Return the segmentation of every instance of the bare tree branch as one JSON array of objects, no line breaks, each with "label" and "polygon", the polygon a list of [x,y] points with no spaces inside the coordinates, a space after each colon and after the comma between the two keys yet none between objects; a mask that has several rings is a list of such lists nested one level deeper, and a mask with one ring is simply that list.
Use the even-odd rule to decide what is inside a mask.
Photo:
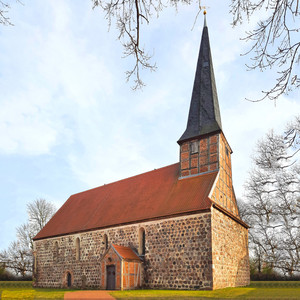
[{"label": "bare tree branch", "polygon": [[4,2],[0,0],[0,24],[6,26],[10,25],[12,26],[14,25],[10,22],[10,18],[6,16],[7,13],[10,8],[11,8],[9,4]]},{"label": "bare tree branch", "polygon": [[7,250],[4,250],[0,252],[0,261],[5,267],[6,268],[12,269],[15,273],[16,275],[20,275],[24,276],[28,273],[32,273],[32,254],[30,250],[22,247],[21,246],[19,242],[14,241],[10,245]]},{"label": "bare tree branch", "polygon": [[276,101],[281,94],[286,94],[296,88],[300,88],[300,80],[299,76],[296,72],[300,70],[295,67],[299,65],[300,55],[300,42],[298,36],[300,28],[300,17],[298,9],[299,0],[232,0],[230,12],[233,14],[233,27],[244,22],[243,17],[244,15],[248,21],[258,10],[265,9],[266,18],[257,23],[258,28],[252,31],[246,32],[247,36],[243,40],[253,42],[252,46],[246,54],[253,53],[252,64],[247,66],[249,70],[259,69],[261,71],[274,67],[278,68],[278,77],[273,87],[267,91],[262,91],[263,97],[258,100],[249,100],[254,102],[261,101],[267,98],[271,100]]},{"label": "bare tree branch", "polygon": [[27,210],[29,221],[32,225],[36,227],[36,233],[42,229],[51,218],[57,210],[54,204],[48,202],[44,199],[40,198],[35,200],[27,205]]},{"label": "bare tree branch", "polygon": [[112,23],[112,19],[115,19],[116,25],[119,32],[118,41],[119,39],[124,49],[124,57],[133,57],[135,62],[132,69],[125,72],[127,82],[134,77],[134,84],[132,87],[133,90],[141,89],[145,84],[141,78],[141,69],[150,70],[151,72],[156,70],[156,64],[151,62],[154,52],[150,54],[146,51],[144,46],[141,46],[140,38],[141,34],[141,26],[145,20],[148,25],[154,12],[158,18],[160,12],[167,6],[174,6],[176,10],[179,2],[186,4],[191,4],[192,0],[173,0],[164,2],[160,0],[93,0],[93,8],[101,7],[105,14],[105,17],[108,21],[109,29]]}]

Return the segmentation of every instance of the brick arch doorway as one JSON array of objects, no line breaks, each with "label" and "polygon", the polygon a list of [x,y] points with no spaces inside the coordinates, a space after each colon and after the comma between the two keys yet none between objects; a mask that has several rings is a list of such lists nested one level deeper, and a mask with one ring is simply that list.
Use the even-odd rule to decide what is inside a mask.
[{"label": "brick arch doorway", "polygon": [[107,290],[115,290],[115,281],[116,277],[115,272],[116,274],[115,269],[115,265],[111,265],[107,266]]}]

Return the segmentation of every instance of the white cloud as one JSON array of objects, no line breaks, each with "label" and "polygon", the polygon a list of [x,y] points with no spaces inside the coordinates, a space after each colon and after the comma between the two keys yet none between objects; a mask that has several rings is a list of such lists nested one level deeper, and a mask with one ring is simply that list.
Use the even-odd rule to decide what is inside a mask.
[{"label": "white cloud", "polygon": [[[63,140],[71,142],[72,133],[69,128],[65,127],[65,116],[74,120],[76,111],[86,107],[93,106],[106,101],[113,89],[111,73],[105,62],[101,57],[97,57],[87,49],[86,40],[75,37],[70,23],[72,19],[72,10],[63,2],[48,5],[44,5],[50,10],[48,15],[52,15],[54,20],[51,26],[37,28],[25,21],[21,22],[22,26],[16,31],[3,33],[8,38],[0,40],[4,54],[0,60],[3,71],[0,81],[2,88],[0,119],[0,151],[7,154],[14,153],[25,155],[37,155],[51,153],[51,149]],[[25,46],[24,51],[19,52],[14,50]]]},{"label": "white cloud", "polygon": [[36,155],[45,153],[49,153],[51,147],[53,147],[56,143],[59,125],[54,123],[47,118],[47,113],[40,111],[41,104],[37,105],[39,98],[45,105],[49,100],[49,94],[44,90],[37,87],[31,87],[26,91],[5,99],[4,103],[2,103],[0,113],[0,151],[7,153],[12,153]]}]

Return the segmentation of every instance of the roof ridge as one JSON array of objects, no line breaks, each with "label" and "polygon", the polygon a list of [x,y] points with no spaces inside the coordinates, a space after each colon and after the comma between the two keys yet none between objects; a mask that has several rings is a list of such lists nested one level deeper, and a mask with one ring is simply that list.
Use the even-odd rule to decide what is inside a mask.
[{"label": "roof ridge", "polygon": [[125,178],[115,181],[111,182],[107,184],[100,185],[100,186],[83,191],[78,193],[72,194],[69,198],[72,196],[82,194],[90,191],[95,190],[101,187],[110,185],[118,183],[122,181],[123,181],[139,176],[144,175],[149,173],[158,171],[168,167],[173,166],[177,164],[179,164],[179,162],[178,162],[170,165],[159,168],[149,171],[148,171],[138,174]]}]

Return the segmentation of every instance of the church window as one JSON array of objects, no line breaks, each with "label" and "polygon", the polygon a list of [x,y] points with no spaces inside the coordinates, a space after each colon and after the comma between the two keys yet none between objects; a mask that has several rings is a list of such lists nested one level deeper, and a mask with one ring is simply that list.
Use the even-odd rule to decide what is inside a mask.
[{"label": "church window", "polygon": [[80,260],[80,240],[78,237],[76,240],[76,259],[77,261]]},{"label": "church window", "polygon": [[58,258],[58,241],[55,241],[54,246],[54,251],[53,256],[54,260],[57,260]]},{"label": "church window", "polygon": [[145,229],[141,227],[139,230],[139,255],[145,255]]},{"label": "church window", "polygon": [[107,250],[108,248],[108,238],[106,234],[104,234],[103,239],[104,249]]},{"label": "church window", "polygon": [[194,153],[198,153],[198,143],[196,142],[192,142],[191,145],[191,153],[193,154]]}]

